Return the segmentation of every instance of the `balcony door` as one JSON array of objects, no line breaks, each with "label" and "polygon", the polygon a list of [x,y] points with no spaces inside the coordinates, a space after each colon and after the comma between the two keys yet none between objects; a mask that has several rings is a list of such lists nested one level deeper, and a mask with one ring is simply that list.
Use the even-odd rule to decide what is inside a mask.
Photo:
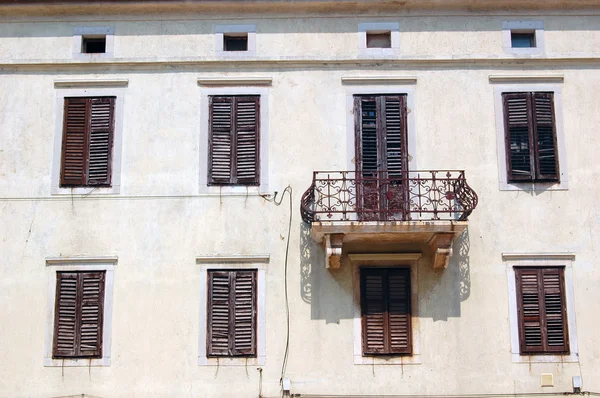
[{"label": "balcony door", "polygon": [[402,95],[362,95],[354,97],[354,106],[356,141],[356,204],[359,220],[383,221],[388,220],[408,220],[408,167],[406,94]]}]

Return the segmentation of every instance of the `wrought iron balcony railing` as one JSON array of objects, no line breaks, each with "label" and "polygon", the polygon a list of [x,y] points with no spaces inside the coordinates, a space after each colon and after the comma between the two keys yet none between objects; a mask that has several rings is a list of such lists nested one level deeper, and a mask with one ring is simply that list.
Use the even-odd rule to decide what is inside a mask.
[{"label": "wrought iron balcony railing", "polygon": [[420,221],[443,220],[465,221],[478,204],[478,196],[467,183],[464,172],[459,170],[437,170],[435,171],[411,171],[393,175],[386,171],[370,172],[338,171],[314,171],[312,184],[303,195],[301,206],[302,216],[305,222],[322,221]]}]

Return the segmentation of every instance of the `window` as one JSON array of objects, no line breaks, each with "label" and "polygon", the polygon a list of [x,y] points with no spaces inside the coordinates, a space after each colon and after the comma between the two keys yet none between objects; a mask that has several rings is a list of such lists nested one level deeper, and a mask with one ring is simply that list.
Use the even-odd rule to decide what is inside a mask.
[{"label": "window", "polygon": [[256,304],[257,276],[256,270],[210,270],[208,275],[207,357],[218,357],[222,356],[231,357],[243,356],[256,357],[256,326],[257,308]]},{"label": "window", "polygon": [[105,271],[97,272],[57,272],[54,333],[53,358],[102,358],[102,336]]},{"label": "window", "polygon": [[535,32],[518,33],[514,31],[511,31],[511,44],[512,48],[525,48],[536,47],[535,40]]},{"label": "window", "polygon": [[507,267],[511,351],[513,363],[529,364],[534,363],[575,363],[579,361],[574,299],[573,266],[575,253],[505,253],[501,256]]},{"label": "window", "polygon": [[503,45],[505,53],[512,54],[520,56],[539,55],[543,54],[545,50],[544,27],[543,21],[503,21],[502,25]]},{"label": "window", "polygon": [[565,294],[564,267],[519,267],[515,269],[516,280],[517,302],[519,329],[519,341],[521,354],[569,354],[569,343]]},{"label": "window", "polygon": [[208,185],[259,185],[259,169],[260,161],[259,157],[260,127],[259,123],[260,115],[260,96],[209,96],[209,122]]},{"label": "window", "polygon": [[411,297],[410,268],[362,268],[360,272],[361,278],[361,298],[363,341],[363,355],[381,355],[412,354],[411,325]]},{"label": "window", "polygon": [[367,48],[391,48],[391,32],[371,32],[367,31],[366,34],[367,44]]},{"label": "window", "polygon": [[508,182],[559,182],[560,178],[558,156],[553,93],[549,92],[525,92],[521,93],[503,93],[506,150]]},{"label": "window", "polygon": [[113,146],[115,97],[96,97],[90,98],[80,97],[64,99],[64,111],[60,181],[60,187],[107,187],[111,185],[112,150]]},{"label": "window", "polygon": [[106,53],[106,36],[100,37],[82,37],[82,48],[81,53]]},{"label": "window", "polygon": [[44,366],[74,367],[83,366],[109,366],[111,361],[112,297],[114,281],[114,268],[117,262],[117,257],[57,257],[45,259],[48,272],[48,304],[44,357]]},{"label": "window", "polygon": [[256,25],[249,25],[215,25],[215,51],[218,56],[229,57],[253,57],[256,53]]},{"label": "window", "polygon": [[373,22],[371,23],[360,23],[358,26],[358,39],[359,55],[363,57],[386,57],[398,55],[400,38],[399,27],[399,23],[395,22]]},{"label": "window", "polygon": [[224,34],[223,41],[224,39],[223,47],[225,51],[248,51],[248,33],[242,33],[240,34]]},{"label": "window", "polygon": [[73,58],[84,60],[103,58],[112,58],[114,55],[114,37],[115,29],[112,27],[89,27],[76,27],[73,31],[72,52]]}]

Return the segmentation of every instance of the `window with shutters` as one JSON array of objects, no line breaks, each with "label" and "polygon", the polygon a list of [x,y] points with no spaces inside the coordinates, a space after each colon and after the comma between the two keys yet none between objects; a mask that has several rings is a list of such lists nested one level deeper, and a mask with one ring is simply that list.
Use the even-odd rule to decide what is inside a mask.
[{"label": "window with shutters", "polygon": [[57,272],[54,331],[53,358],[102,358],[102,346],[103,312],[105,277],[105,272],[101,271],[87,272]]},{"label": "window with shutters", "polygon": [[552,92],[516,92],[502,94],[504,110],[506,158],[507,164],[507,178],[509,182],[559,182],[560,178],[555,115],[554,106],[554,96]]},{"label": "window with shutters", "polygon": [[206,353],[208,357],[257,357],[257,270],[208,270],[207,329]]},{"label": "window with shutters", "polygon": [[411,316],[411,281],[409,268],[363,268],[360,270],[361,288],[362,338],[363,355],[412,355]]},{"label": "window with shutters", "polygon": [[114,123],[115,97],[72,97],[64,99],[62,149],[60,173],[60,187],[111,187],[112,161],[114,134]]},{"label": "window with shutters", "polygon": [[208,176],[207,181],[209,185],[259,185],[260,181],[260,96],[209,96],[209,130],[208,153]]},{"label": "window with shutters", "polygon": [[519,323],[519,341],[521,354],[569,354],[569,339],[565,293],[564,268],[560,267],[520,267],[515,269],[518,319]]},{"label": "window with shutters", "polygon": [[575,253],[540,253],[536,254],[514,253],[504,253],[502,257],[507,266],[509,309],[511,350],[513,363],[562,363],[579,361],[578,346],[574,303],[573,268]]}]

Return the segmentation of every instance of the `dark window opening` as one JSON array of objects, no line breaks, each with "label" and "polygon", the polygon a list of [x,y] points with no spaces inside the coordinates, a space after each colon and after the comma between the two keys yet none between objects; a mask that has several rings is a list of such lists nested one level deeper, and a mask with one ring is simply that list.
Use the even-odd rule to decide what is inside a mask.
[{"label": "dark window opening", "polygon": [[106,53],[106,37],[84,37],[82,40],[82,53]]},{"label": "dark window opening", "polygon": [[366,40],[367,48],[391,48],[391,32],[366,32]]},{"label": "dark window opening", "polygon": [[248,37],[247,32],[243,34],[224,34],[224,41],[223,45],[224,51],[248,51]]},{"label": "dark window opening", "polygon": [[511,31],[511,48],[532,48],[536,47],[535,36],[534,32],[517,32]]}]

